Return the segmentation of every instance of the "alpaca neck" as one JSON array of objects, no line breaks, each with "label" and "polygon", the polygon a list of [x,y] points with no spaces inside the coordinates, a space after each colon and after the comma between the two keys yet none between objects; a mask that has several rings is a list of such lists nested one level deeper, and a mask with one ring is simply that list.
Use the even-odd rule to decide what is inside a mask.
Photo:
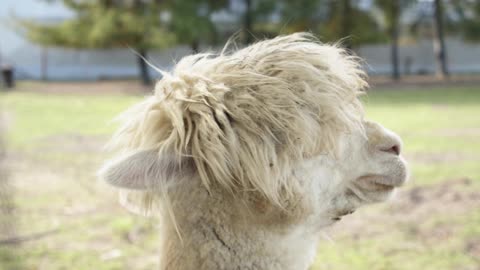
[{"label": "alpaca neck", "polygon": [[244,224],[237,224],[230,226],[222,222],[217,222],[213,220],[205,221],[203,216],[195,221],[179,224],[182,238],[181,241],[172,226],[165,226],[162,234],[161,269],[189,270],[200,269],[307,269],[314,259],[316,247],[316,239],[309,238],[307,231],[299,228],[277,230],[273,228],[259,228],[255,226]]}]

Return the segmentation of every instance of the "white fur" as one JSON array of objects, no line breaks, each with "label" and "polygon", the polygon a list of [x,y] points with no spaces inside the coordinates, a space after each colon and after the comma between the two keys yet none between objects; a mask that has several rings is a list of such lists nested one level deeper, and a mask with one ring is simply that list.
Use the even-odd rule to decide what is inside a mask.
[{"label": "white fur", "polygon": [[406,164],[398,154],[402,144],[398,136],[375,123],[364,120],[362,107],[357,97],[366,84],[356,59],[336,46],[321,44],[308,34],[295,34],[257,43],[242,50],[216,55],[194,55],[181,60],[172,74],[168,74],[157,84],[155,94],[125,113],[122,118],[123,124],[112,140],[113,144],[125,152],[122,156],[107,163],[100,173],[100,177],[150,206],[158,206],[163,216],[160,269],[307,269],[313,260],[320,231],[364,204],[383,201],[406,180]]}]

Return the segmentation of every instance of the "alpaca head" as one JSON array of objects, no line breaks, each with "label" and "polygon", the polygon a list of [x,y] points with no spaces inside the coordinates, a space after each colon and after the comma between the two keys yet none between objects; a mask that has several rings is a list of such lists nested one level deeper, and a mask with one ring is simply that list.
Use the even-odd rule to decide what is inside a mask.
[{"label": "alpaca head", "polygon": [[122,150],[120,157],[108,162],[100,172],[100,176],[114,186],[135,192],[171,205],[175,217],[178,205],[222,208],[224,212],[244,207],[248,216],[259,223],[308,224],[320,228],[331,223],[366,203],[383,201],[406,180],[406,165],[400,156],[401,142],[398,136],[379,125],[365,120],[358,96],[366,86],[357,59],[336,46],[321,44],[308,34],[295,34],[260,42],[240,50],[217,55],[203,54],[186,57],[179,62],[172,73],[166,73],[156,86],[154,95],[123,114],[121,127],[111,142]]}]

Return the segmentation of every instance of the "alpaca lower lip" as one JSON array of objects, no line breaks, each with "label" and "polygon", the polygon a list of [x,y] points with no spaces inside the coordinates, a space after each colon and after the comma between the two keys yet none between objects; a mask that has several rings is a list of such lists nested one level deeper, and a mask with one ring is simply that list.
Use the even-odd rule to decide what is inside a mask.
[{"label": "alpaca lower lip", "polygon": [[373,185],[375,186],[375,190],[388,191],[394,190],[393,189],[397,186],[385,184],[379,183],[374,182]]},{"label": "alpaca lower lip", "polygon": [[388,190],[403,185],[404,181],[403,179],[391,177],[387,177],[379,175],[368,175],[360,177],[357,181],[362,185],[362,186],[369,189],[380,190]]}]

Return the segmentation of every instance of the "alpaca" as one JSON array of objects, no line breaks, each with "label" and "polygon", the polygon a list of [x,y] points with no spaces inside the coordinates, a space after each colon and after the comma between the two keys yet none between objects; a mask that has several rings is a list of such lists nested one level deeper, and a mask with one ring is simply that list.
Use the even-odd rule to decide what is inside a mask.
[{"label": "alpaca", "polygon": [[121,190],[129,198],[137,198],[145,204],[139,206],[162,213],[160,269],[307,269],[314,260],[317,241],[322,230],[363,205],[386,200],[407,178],[406,163],[400,155],[401,141],[397,135],[376,123],[365,120],[362,106],[358,98],[368,86],[358,60],[336,45],[322,44],[309,34],[298,33],[259,42],[239,50],[226,49],[218,54],[199,54],[184,57],[170,73],[162,72],[163,78],[156,84],[154,94],[120,116],[121,125],[110,145],[121,152],[118,157],[106,163],[99,173],[100,178]]}]

